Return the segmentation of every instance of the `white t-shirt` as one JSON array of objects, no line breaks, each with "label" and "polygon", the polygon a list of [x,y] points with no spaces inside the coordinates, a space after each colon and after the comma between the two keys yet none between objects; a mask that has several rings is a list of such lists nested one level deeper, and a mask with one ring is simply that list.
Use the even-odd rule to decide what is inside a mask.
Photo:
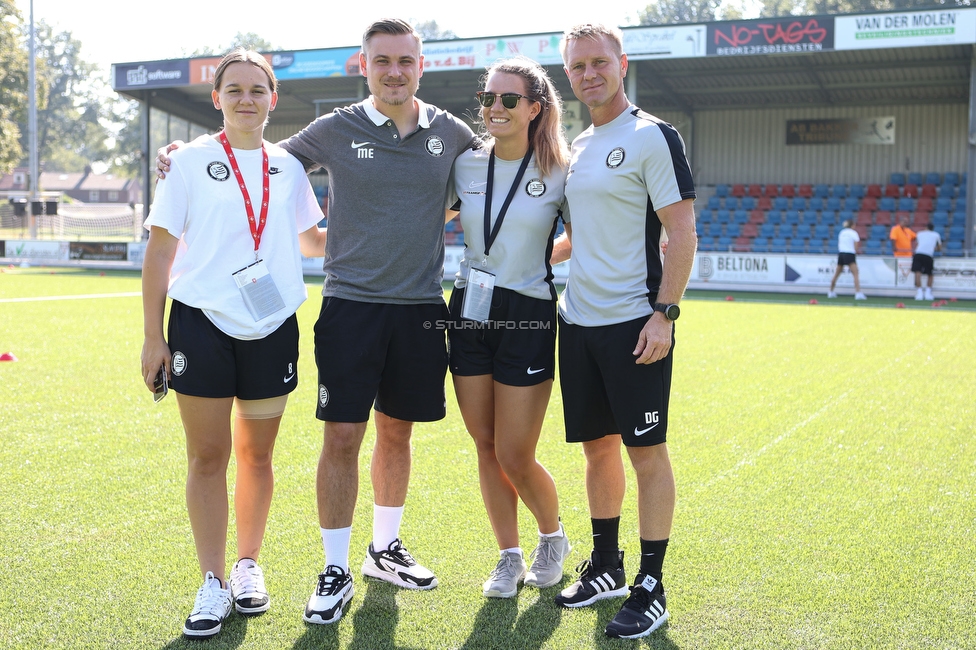
[{"label": "white t-shirt", "polygon": [[[258,255],[265,262],[285,307],[257,322],[249,312],[232,274],[255,262],[254,246],[242,195],[222,145],[213,136],[202,136],[172,153],[171,171],[158,185],[146,228],[159,227],[180,239],[170,277],[168,296],[189,306],[201,309],[220,330],[232,337],[245,340],[260,339],[273,332],[298,309],[307,296],[302,270],[298,234],[315,225],[323,216],[300,162],[281,148],[265,141],[269,159],[269,207]],[[256,220],[260,218],[262,190],[262,149],[248,150],[233,149],[253,205]]]},{"label": "white t-shirt", "polygon": [[856,244],[861,240],[858,234],[853,228],[843,228],[838,234],[838,253],[845,253],[856,254]]},{"label": "white t-shirt", "polygon": [[[530,160],[485,260],[484,217],[489,151],[478,149],[465,151],[456,159],[451,202],[460,198],[460,217],[465,237],[465,250],[455,282],[457,289],[465,286],[469,268],[473,266],[495,275],[495,285],[538,299],[551,300],[555,297],[549,260],[552,239],[558,216],[561,211],[567,219],[564,191],[566,170],[554,169],[549,177],[542,177],[535,164],[535,156]],[[494,228],[498,215],[522,162],[501,160],[495,158],[490,225]]]},{"label": "white t-shirt", "polygon": [[937,246],[940,246],[942,241],[941,236],[938,232],[933,230],[923,229],[916,233],[916,241],[917,243],[915,253],[933,257]]}]

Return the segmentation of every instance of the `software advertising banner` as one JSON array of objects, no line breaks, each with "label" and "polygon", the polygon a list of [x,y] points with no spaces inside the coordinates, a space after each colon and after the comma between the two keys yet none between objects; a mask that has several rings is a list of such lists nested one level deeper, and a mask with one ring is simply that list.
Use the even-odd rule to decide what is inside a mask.
[{"label": "software advertising banner", "polygon": [[190,68],[190,59],[149,62],[127,64],[114,64],[112,68],[113,90],[187,86],[191,83]]},{"label": "software advertising banner", "polygon": [[707,55],[726,56],[814,52],[834,50],[834,16],[819,16],[817,17],[785,17],[711,24],[707,25],[707,50]]},{"label": "software advertising banner", "polygon": [[976,8],[947,8],[928,11],[852,16],[838,16],[834,18],[835,50],[890,48],[959,44],[971,44],[976,42]]},{"label": "software advertising banner", "polygon": [[5,245],[5,255],[9,258],[22,259],[26,261],[64,261],[69,259],[69,242],[22,240],[6,240]]}]

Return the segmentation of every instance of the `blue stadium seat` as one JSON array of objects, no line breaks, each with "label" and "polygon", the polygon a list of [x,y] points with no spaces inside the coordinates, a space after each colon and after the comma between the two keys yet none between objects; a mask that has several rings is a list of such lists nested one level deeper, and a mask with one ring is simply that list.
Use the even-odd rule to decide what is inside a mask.
[{"label": "blue stadium seat", "polygon": [[842,200],[838,197],[829,197],[826,202],[826,209],[829,210],[837,211],[842,209]]},{"label": "blue stadium seat", "polygon": [[724,207],[730,210],[738,209],[739,205],[739,199],[733,196],[725,197],[724,203]]},{"label": "blue stadium seat", "polygon": [[739,237],[741,232],[741,226],[737,223],[734,222],[727,225],[725,231],[725,235],[730,238],[735,238]]},{"label": "blue stadium seat", "polygon": [[812,225],[818,223],[818,213],[813,210],[806,210],[801,214],[801,218],[800,223]]},{"label": "blue stadium seat", "polygon": [[957,239],[961,241],[965,239],[965,225],[954,225],[948,228],[948,240],[955,240]]},{"label": "blue stadium seat", "polygon": [[952,208],[952,200],[947,197],[941,197],[936,200],[935,207],[935,211],[944,211],[949,212]]},{"label": "blue stadium seat", "polygon": [[864,198],[866,191],[866,186],[863,184],[851,184],[849,190],[849,195],[858,198]]},{"label": "blue stadium seat", "polygon": [[785,197],[779,196],[774,199],[772,206],[775,210],[784,211],[789,209],[789,200]]},{"label": "blue stadium seat", "polygon": [[792,210],[789,210],[784,213],[784,219],[783,223],[787,224],[792,225],[799,223],[799,212],[796,208]]},{"label": "blue stadium seat", "polygon": [[728,185],[722,184],[717,184],[715,190],[715,196],[723,198],[729,195],[729,189]]},{"label": "blue stadium seat", "polygon": [[757,237],[753,239],[751,248],[753,252],[762,252],[764,253],[769,251],[769,243],[767,237]]},{"label": "blue stadium seat", "polygon": [[890,184],[904,186],[906,182],[906,178],[904,173],[898,172],[893,172],[890,176]]},{"label": "blue stadium seat", "polygon": [[801,254],[806,253],[806,242],[803,240],[794,238],[788,242],[787,247],[787,253]]},{"label": "blue stadium seat", "polygon": [[708,202],[706,207],[712,210],[717,210],[722,207],[720,198],[716,196],[711,196],[708,200]]},{"label": "blue stadium seat", "polygon": [[879,224],[875,224],[870,227],[869,235],[868,235],[870,239],[876,239],[880,240],[886,238],[889,233],[889,227]]},{"label": "blue stadium seat", "polygon": [[456,218],[449,221],[445,223],[445,232],[450,233],[454,232],[458,223]]},{"label": "blue stadium seat", "polygon": [[808,209],[820,212],[824,209],[824,204],[825,200],[821,197],[814,197],[809,200]]},{"label": "blue stadium seat", "polygon": [[961,183],[957,188],[957,197],[961,198],[965,198],[967,193],[967,187],[965,183]]},{"label": "blue stadium seat", "polygon": [[809,224],[801,224],[796,227],[794,235],[794,240],[799,239],[804,240],[813,238],[813,226]]},{"label": "blue stadium seat", "polygon": [[948,211],[960,211],[965,212],[966,208],[966,197],[960,197],[955,200],[953,206],[955,206]]},{"label": "blue stadium seat", "polygon": [[956,185],[944,184],[938,188],[938,197],[945,197],[950,199],[955,197],[956,193]]},{"label": "blue stadium seat", "polygon": [[950,213],[949,220],[949,224],[960,224],[965,223],[966,213],[962,211],[957,210]]},{"label": "blue stadium seat", "polygon": [[778,210],[771,210],[767,212],[766,219],[766,223],[777,225],[782,223],[782,213]]},{"label": "blue stadium seat", "polygon": [[910,197],[901,197],[897,204],[897,211],[906,211],[910,212],[915,210],[916,200]]},{"label": "blue stadium seat", "polygon": [[829,186],[826,184],[816,184],[813,189],[813,196],[822,198],[826,198],[830,195]]},{"label": "blue stadium seat", "polygon": [[811,254],[825,254],[827,249],[824,243],[824,240],[815,238],[808,242],[807,247],[807,252]]},{"label": "blue stadium seat", "polygon": [[707,232],[708,235],[714,238],[721,236],[723,232],[723,224],[717,222],[713,222],[708,225]]},{"label": "blue stadium seat", "polygon": [[951,240],[947,242],[945,252],[946,256],[951,257],[963,257],[963,242],[959,240]]},{"label": "blue stadium seat", "polygon": [[787,242],[785,238],[781,237],[773,238],[770,245],[770,252],[777,253],[783,253],[787,252]]},{"label": "blue stadium seat", "polygon": [[869,239],[866,243],[864,251],[866,255],[882,255],[882,249],[881,240],[875,239]]},{"label": "blue stadium seat", "polygon": [[894,198],[886,196],[882,197],[878,204],[878,208],[880,211],[895,212],[897,205]]},{"label": "blue stadium seat", "polygon": [[853,212],[848,210],[841,210],[838,215],[837,223],[842,224],[843,222],[848,220],[853,221],[855,220],[855,216]]},{"label": "blue stadium seat", "polygon": [[746,196],[741,199],[741,209],[748,211],[756,209],[756,199],[751,196]]},{"label": "blue stadium seat", "polygon": [[853,197],[848,197],[844,199],[843,205],[843,209],[850,210],[855,212],[860,209],[860,199]]},{"label": "blue stadium seat", "polygon": [[714,238],[711,236],[705,236],[699,237],[698,246],[698,250],[707,252],[714,250]]},{"label": "blue stadium seat", "polygon": [[841,184],[834,184],[831,191],[832,195],[841,198],[845,198],[848,194],[848,189],[847,185]]},{"label": "blue stadium seat", "polygon": [[733,221],[738,224],[746,224],[749,220],[749,213],[743,209],[738,209],[733,214]]},{"label": "blue stadium seat", "polygon": [[718,238],[716,242],[716,250],[721,251],[727,251],[731,249],[732,245],[732,238],[726,235]]},{"label": "blue stadium seat", "polygon": [[924,183],[926,184],[939,185],[942,181],[940,173],[934,172],[930,172],[925,175]]},{"label": "blue stadium seat", "polygon": [[776,236],[776,229],[773,223],[765,223],[760,225],[759,230],[759,236],[767,239],[772,238]]},{"label": "blue stadium seat", "polygon": [[807,209],[807,202],[806,198],[797,196],[793,199],[791,203],[792,209],[797,211]]},{"label": "blue stadium seat", "polygon": [[825,224],[821,223],[822,224],[818,224],[814,227],[813,236],[814,239],[828,239],[831,235],[829,231],[829,227]]},{"label": "blue stadium seat", "polygon": [[827,240],[827,254],[838,254],[838,243],[836,238],[831,238]]},{"label": "blue stadium seat", "polygon": [[821,213],[820,223],[827,225],[832,225],[837,223],[837,214],[832,210],[826,210]]},{"label": "blue stadium seat", "polygon": [[725,224],[730,222],[731,218],[731,212],[727,209],[719,209],[715,215],[715,219],[718,223]]},{"label": "blue stadium seat", "polygon": [[700,239],[707,232],[708,224],[704,222],[698,221],[697,220],[695,230],[696,228],[696,234]]},{"label": "blue stadium seat", "polygon": [[945,172],[944,179],[943,183],[947,185],[951,185],[955,186],[960,184],[960,177],[959,173],[955,172]]},{"label": "blue stadium seat", "polygon": [[932,213],[930,220],[934,225],[937,229],[941,229],[945,228],[948,224],[949,220],[949,216],[948,212],[939,210]]},{"label": "blue stadium seat", "polygon": [[714,214],[712,210],[705,208],[700,211],[697,219],[699,222],[708,223],[712,220]]},{"label": "blue stadium seat", "polygon": [[923,184],[924,177],[921,173],[917,172],[910,172],[907,177],[907,183],[914,185],[919,185]]}]

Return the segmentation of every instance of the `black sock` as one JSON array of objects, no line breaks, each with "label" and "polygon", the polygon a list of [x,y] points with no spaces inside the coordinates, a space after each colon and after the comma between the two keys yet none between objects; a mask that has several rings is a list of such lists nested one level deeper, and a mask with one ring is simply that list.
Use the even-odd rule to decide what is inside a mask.
[{"label": "black sock", "polygon": [[593,534],[594,549],[599,557],[600,566],[619,567],[619,530],[620,516],[609,519],[591,519],[591,523]]},{"label": "black sock", "polygon": [[651,541],[642,538],[640,541],[641,548],[640,573],[650,575],[660,582],[662,579],[664,559],[669,539]]}]

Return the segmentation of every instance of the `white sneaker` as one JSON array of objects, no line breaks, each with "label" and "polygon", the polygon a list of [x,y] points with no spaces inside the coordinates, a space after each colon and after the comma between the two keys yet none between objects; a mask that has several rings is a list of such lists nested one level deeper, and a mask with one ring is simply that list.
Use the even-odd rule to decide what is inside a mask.
[{"label": "white sneaker", "polygon": [[918,288],[916,292],[915,297],[914,299],[917,301],[921,301],[925,299],[924,297],[924,293],[922,288]]},{"label": "white sneaker", "polygon": [[533,561],[525,578],[525,584],[540,588],[547,588],[560,582],[563,576],[563,564],[571,548],[569,540],[560,521],[559,530],[562,535],[540,536],[538,545],[530,556]]},{"label": "white sneaker", "polygon": [[198,591],[193,609],[191,613],[185,622],[183,632],[185,636],[197,639],[208,638],[214,636],[220,632],[223,620],[231,613],[232,601],[231,591],[222,587],[220,581],[208,570],[203,584]]},{"label": "white sneaker", "polygon": [[518,585],[526,575],[526,565],[520,553],[512,552],[503,552],[496,566],[491,572],[488,579],[483,586],[483,592],[486,597],[501,598],[510,598],[517,595]]},{"label": "white sneaker", "polygon": [[932,291],[928,288],[926,288],[924,294],[924,299],[929,301],[934,300],[934,296]]},{"label": "white sneaker", "polygon": [[862,292],[857,292],[854,299],[857,300],[867,300],[867,299],[866,295]]},{"label": "white sneaker", "polygon": [[316,588],[308,602],[303,615],[304,622],[315,624],[329,624],[337,621],[343,616],[343,608],[353,597],[353,584],[351,575],[336,565],[329,565],[323,573],[319,574]]},{"label": "white sneaker", "polygon": [[829,298],[837,298],[837,293],[834,291],[828,291],[827,296]]},{"label": "white sneaker", "polygon": [[417,562],[402,544],[399,538],[393,541],[386,550],[375,551],[372,544],[369,545],[362,569],[363,575],[383,580],[403,588],[422,590],[434,589],[438,583],[433,573]]},{"label": "white sneaker", "polygon": [[262,613],[268,610],[270,605],[270,599],[265,586],[263,571],[252,558],[245,558],[240,560],[234,565],[229,578],[229,583],[236,610],[241,614],[250,615]]}]

